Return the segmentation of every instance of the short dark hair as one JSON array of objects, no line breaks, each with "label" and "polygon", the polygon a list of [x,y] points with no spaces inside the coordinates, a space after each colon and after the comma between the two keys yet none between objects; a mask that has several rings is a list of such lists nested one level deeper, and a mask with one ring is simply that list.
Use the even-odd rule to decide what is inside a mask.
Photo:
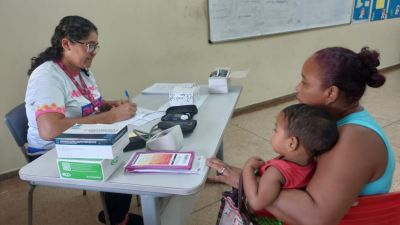
[{"label": "short dark hair", "polygon": [[92,22],[85,18],[78,16],[66,16],[60,20],[59,24],[55,27],[54,33],[51,39],[51,46],[46,49],[42,52],[36,57],[31,57],[31,67],[28,71],[28,76],[39,66],[43,63],[49,60],[57,61],[61,59],[63,54],[63,49],[61,45],[61,40],[64,38],[68,38],[70,41],[75,42],[88,37],[92,31],[98,33],[97,28]]},{"label": "short dark hair", "polygon": [[336,122],[332,116],[323,108],[319,106],[314,106],[303,104],[295,104],[287,107],[282,110],[286,123],[288,135],[297,137],[302,145],[303,145],[310,156],[317,156],[330,150],[337,142],[339,134]]},{"label": "short dark hair", "polygon": [[363,47],[358,54],[349,49],[341,47],[328,47],[330,48],[325,48],[318,51],[314,54],[317,64],[319,64],[323,85],[324,87],[337,86],[344,94],[347,103],[351,104],[360,100],[364,93],[367,85],[374,88],[377,88],[381,86],[385,83],[385,77],[376,69],[380,64],[379,57],[380,53],[367,47]]}]

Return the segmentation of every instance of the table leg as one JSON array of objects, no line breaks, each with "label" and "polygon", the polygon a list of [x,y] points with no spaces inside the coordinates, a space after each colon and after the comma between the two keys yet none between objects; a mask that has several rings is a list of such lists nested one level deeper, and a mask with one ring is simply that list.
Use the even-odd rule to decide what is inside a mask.
[{"label": "table leg", "polygon": [[224,158],[223,143],[223,141],[221,141],[218,151],[216,157],[219,159],[223,160]]},{"label": "table leg", "polygon": [[147,195],[142,195],[140,196],[141,200],[142,210],[144,222],[145,225],[161,225],[160,217],[160,213],[159,198],[155,196]]},{"label": "table leg", "polygon": [[111,225],[108,209],[105,201],[105,192],[100,192],[101,202],[103,207],[104,215],[106,223],[106,225]]},{"label": "table leg", "polygon": [[36,186],[32,184],[29,184],[30,188],[28,194],[28,225],[32,225],[33,223],[33,191],[34,191]]},{"label": "table leg", "polygon": [[169,197],[159,198],[159,206],[160,210],[162,225],[184,225],[188,224],[188,223],[196,201],[198,198],[198,193],[193,195],[174,195]]}]

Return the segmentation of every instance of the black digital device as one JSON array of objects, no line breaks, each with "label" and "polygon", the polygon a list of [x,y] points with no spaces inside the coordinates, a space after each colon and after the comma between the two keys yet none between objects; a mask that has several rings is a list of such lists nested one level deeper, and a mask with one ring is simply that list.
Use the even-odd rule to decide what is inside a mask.
[{"label": "black digital device", "polygon": [[158,128],[163,130],[167,129],[176,125],[179,125],[181,129],[183,134],[185,134],[192,133],[195,128],[197,124],[197,121],[195,120],[178,120],[174,121],[162,121],[157,124]]},{"label": "black digital device", "polygon": [[228,77],[229,73],[230,75],[230,70],[224,69],[217,69],[213,71],[210,75],[210,77]]},{"label": "black digital device", "polygon": [[161,120],[164,121],[176,121],[189,120],[193,117],[189,114],[183,114],[176,113],[172,114],[167,114],[161,117]]},{"label": "black digital device", "polygon": [[144,148],[146,144],[146,142],[143,138],[149,138],[148,137],[150,136],[146,135],[143,135],[143,137],[142,139],[141,137],[138,136],[132,137],[129,138],[129,142],[127,146],[123,149],[123,152],[127,152],[136,150]]},{"label": "black digital device", "polygon": [[185,134],[192,133],[195,128],[197,124],[197,120],[192,120],[193,116],[197,114],[198,110],[196,106],[197,105],[183,105],[179,106],[175,106],[169,107],[166,111],[166,115],[163,116],[157,126],[158,126],[159,129],[163,130],[167,129],[176,125],[179,125],[181,129],[183,134]]},{"label": "black digital device", "polygon": [[197,114],[198,110],[196,106],[197,105],[182,105],[180,106],[174,106],[170,107],[166,110],[166,114],[185,114],[190,115],[190,119],[195,115]]}]

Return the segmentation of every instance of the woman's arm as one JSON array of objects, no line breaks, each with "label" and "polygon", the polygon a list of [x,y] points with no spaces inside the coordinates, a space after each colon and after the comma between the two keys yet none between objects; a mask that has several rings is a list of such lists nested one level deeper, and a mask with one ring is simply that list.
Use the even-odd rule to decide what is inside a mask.
[{"label": "woman's arm", "polygon": [[242,169],[234,166],[229,165],[225,163],[219,159],[215,157],[211,157],[213,158],[208,158],[206,161],[207,166],[216,170],[217,171],[221,171],[223,167],[224,168],[225,168],[223,173],[216,176],[209,176],[207,179],[214,182],[224,183],[236,188],[238,188],[240,175],[242,174]]},{"label": "woman's arm", "polygon": [[106,105],[110,107],[110,108],[112,107],[116,107],[124,103],[130,102],[128,100],[124,100],[120,99],[122,100],[104,100],[102,101],[103,105]]},{"label": "woman's arm", "polygon": [[40,137],[45,140],[52,140],[61,133],[69,128],[73,125],[77,123],[82,124],[90,124],[101,123],[108,124],[128,119],[134,115],[136,111],[136,104],[130,103],[124,103],[119,106],[111,108],[109,111],[85,117],[66,118],[63,114],[59,113],[46,113],[41,115],[36,119]]},{"label": "woman's arm", "polygon": [[272,206],[267,208],[275,216],[290,224],[304,224],[309,225],[318,224],[322,224],[326,225],[339,223],[341,219],[356,200],[360,192],[366,183],[383,174],[387,159],[386,148],[380,138],[372,131],[364,127],[352,125],[347,125],[340,128],[340,138],[338,142],[332,150],[322,155],[318,163],[316,171],[311,181],[307,187],[306,191],[296,190],[283,190]]},{"label": "woman's arm", "polygon": [[245,166],[243,170],[243,183],[245,195],[248,202],[250,206],[253,210],[258,211],[264,209],[272,203],[279,195],[281,188],[284,179],[281,173],[276,168],[272,167],[268,167],[258,182],[255,173],[255,169],[259,168],[265,162],[261,161],[255,161],[258,159],[249,159]]}]

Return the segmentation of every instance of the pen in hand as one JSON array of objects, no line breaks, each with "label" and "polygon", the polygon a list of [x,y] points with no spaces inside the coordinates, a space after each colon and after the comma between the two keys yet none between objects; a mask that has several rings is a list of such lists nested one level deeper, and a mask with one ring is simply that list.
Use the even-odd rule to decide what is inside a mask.
[{"label": "pen in hand", "polygon": [[136,105],[132,99],[131,99],[128,91],[126,88],[125,92],[125,96],[127,97],[128,102],[134,105],[134,112],[132,116],[134,116],[136,113],[136,109],[137,111]]},{"label": "pen in hand", "polygon": [[127,89],[126,91],[125,89],[125,96],[126,96],[128,101],[131,102],[131,100],[130,96]]}]

